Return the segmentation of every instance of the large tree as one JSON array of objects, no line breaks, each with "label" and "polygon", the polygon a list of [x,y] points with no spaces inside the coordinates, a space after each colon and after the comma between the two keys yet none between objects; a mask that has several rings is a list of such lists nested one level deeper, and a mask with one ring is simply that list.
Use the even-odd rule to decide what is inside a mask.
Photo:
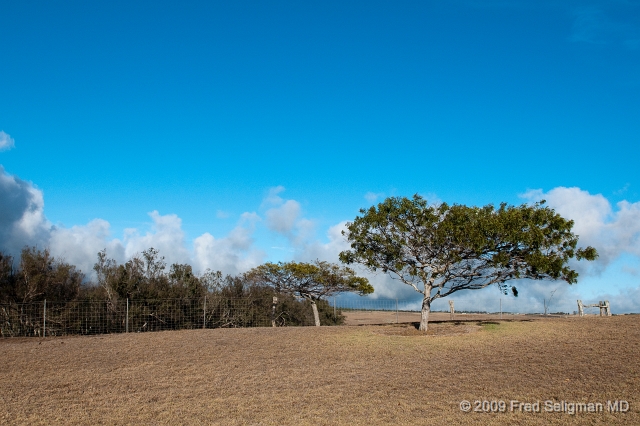
[{"label": "large tree", "polygon": [[315,326],[321,326],[316,302],[322,298],[341,292],[356,292],[362,295],[371,293],[375,291],[366,278],[356,276],[352,269],[327,262],[318,260],[312,263],[292,262],[266,263],[251,270],[245,275],[248,279],[258,284],[273,286],[276,291],[300,297],[310,301],[313,311]]},{"label": "large tree", "polygon": [[431,302],[461,290],[480,289],[496,283],[505,293],[510,286],[515,296],[518,290],[506,282],[517,278],[563,280],[571,284],[577,282],[578,273],[567,265],[571,258],[594,260],[598,253],[592,246],[576,250],[578,237],[571,232],[573,221],[564,219],[541,201],[533,205],[509,206],[503,203],[497,209],[490,205],[479,207],[446,204],[430,205],[418,194],[411,199],[400,197],[391,197],[367,210],[363,209],[353,222],[347,223],[344,233],[352,248],[339,254],[341,261],[347,264],[359,263],[373,271],[379,270],[410,286],[423,295],[420,330],[427,330]]}]

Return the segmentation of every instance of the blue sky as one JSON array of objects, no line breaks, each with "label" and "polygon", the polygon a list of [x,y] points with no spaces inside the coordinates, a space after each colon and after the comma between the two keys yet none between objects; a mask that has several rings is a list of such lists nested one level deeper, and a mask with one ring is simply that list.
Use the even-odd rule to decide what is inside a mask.
[{"label": "blue sky", "polygon": [[[332,257],[330,231],[385,196],[420,193],[435,201],[472,204],[531,201],[524,194],[555,194],[556,210],[566,210],[595,244],[613,234],[611,257],[585,275],[585,291],[596,291],[612,280],[637,289],[640,266],[636,209],[640,211],[640,180],[636,164],[640,155],[640,3],[624,1],[468,1],[336,2],[120,2],[116,1],[2,2],[0,94],[0,159],[5,179],[19,179],[25,194],[37,194],[21,204],[5,197],[0,227],[33,226],[14,242],[6,230],[2,244],[8,249],[32,243],[49,244],[68,258],[90,266],[80,255],[104,245],[123,258],[148,243],[162,246],[167,257],[235,272],[264,261]],[[611,209],[589,223],[591,208],[602,213],[604,199]],[[227,250],[224,261],[205,260]],[[17,213],[29,211],[29,222]],[[627,212],[631,222],[620,222]]]}]

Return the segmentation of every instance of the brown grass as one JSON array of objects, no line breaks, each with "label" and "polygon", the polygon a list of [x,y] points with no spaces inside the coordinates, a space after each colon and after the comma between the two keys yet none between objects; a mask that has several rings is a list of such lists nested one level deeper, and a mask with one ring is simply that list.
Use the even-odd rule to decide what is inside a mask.
[{"label": "brown grass", "polygon": [[[343,311],[342,313],[345,317],[345,325],[373,325],[403,323],[415,322],[419,324],[421,317],[421,312],[411,312],[401,311],[397,313],[394,311]],[[534,318],[539,318],[544,319],[558,316],[530,315],[504,313],[501,318],[500,313],[484,314],[478,314],[456,313],[454,319],[458,321],[489,320],[522,320]],[[441,312],[432,312],[429,316],[429,322],[450,321],[450,314]]]},{"label": "brown grass", "polygon": [[[640,326],[640,316],[623,316],[607,318],[565,318],[479,323],[467,322],[434,324],[427,336],[405,324],[380,326],[232,329],[201,330],[87,337],[0,340],[1,371],[0,380],[0,422],[14,424],[430,424],[640,424]],[[604,413],[463,413],[458,406],[461,400],[517,400],[527,402],[547,400],[606,403]],[[625,399],[631,404],[629,413],[607,413],[606,400]]]}]

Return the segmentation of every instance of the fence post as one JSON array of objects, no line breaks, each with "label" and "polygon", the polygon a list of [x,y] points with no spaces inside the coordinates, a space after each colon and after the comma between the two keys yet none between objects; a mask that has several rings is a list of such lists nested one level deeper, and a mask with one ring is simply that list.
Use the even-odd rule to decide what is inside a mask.
[{"label": "fence post", "polygon": [[334,321],[337,320],[336,309],[336,298],[334,295],[333,300],[333,305],[334,317]]},{"label": "fence post", "polygon": [[43,337],[46,337],[46,298],[44,301],[43,318]]},{"label": "fence post", "polygon": [[205,294],[204,298],[203,311],[203,329],[206,329],[206,304],[207,298]]},{"label": "fence post", "polygon": [[125,332],[128,333],[129,325],[129,300],[127,297],[126,304],[126,323]]},{"label": "fence post", "polygon": [[276,296],[274,296],[272,302],[272,308],[271,319],[272,327],[276,327],[276,320],[275,322],[276,314],[276,306],[278,299]]},{"label": "fence post", "polygon": [[500,297],[500,319],[502,319],[502,300]]}]

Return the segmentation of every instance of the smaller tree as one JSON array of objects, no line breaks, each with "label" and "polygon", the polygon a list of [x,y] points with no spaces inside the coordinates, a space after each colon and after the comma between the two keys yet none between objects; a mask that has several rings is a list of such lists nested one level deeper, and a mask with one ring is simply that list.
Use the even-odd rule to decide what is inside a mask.
[{"label": "smaller tree", "polygon": [[327,297],[340,292],[356,292],[362,295],[371,294],[374,290],[366,278],[356,276],[352,269],[327,262],[317,260],[313,263],[291,262],[267,263],[254,268],[246,274],[246,278],[258,284],[271,286],[278,292],[290,294],[310,301],[313,312],[315,325],[320,327],[320,320],[317,305],[317,301],[324,297]]}]

